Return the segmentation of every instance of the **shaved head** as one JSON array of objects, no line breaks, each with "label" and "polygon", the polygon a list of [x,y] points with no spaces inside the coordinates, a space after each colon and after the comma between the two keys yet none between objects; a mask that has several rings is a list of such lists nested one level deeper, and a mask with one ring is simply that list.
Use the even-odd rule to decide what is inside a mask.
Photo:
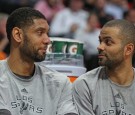
[{"label": "shaved head", "polygon": [[133,43],[135,46],[135,26],[130,22],[126,20],[122,19],[115,19],[117,20],[113,20],[106,23],[103,27],[103,28],[108,27],[115,27],[119,29],[120,31],[119,32],[121,33],[119,33],[122,37],[122,41],[123,45],[130,43]]}]

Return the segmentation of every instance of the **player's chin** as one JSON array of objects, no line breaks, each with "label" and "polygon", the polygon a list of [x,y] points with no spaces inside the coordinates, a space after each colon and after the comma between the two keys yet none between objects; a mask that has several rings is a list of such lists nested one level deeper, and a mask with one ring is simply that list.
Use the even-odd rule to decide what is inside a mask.
[{"label": "player's chin", "polygon": [[37,55],[35,59],[36,62],[40,62],[45,60],[45,58],[46,54],[41,54],[43,55],[39,54],[41,55]]},{"label": "player's chin", "polygon": [[104,60],[98,60],[99,67],[100,66],[104,66],[105,64]]}]

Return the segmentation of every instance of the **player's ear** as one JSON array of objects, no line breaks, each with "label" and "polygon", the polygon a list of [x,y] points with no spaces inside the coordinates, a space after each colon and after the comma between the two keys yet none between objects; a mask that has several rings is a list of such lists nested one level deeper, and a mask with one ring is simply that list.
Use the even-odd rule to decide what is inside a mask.
[{"label": "player's ear", "polygon": [[14,40],[17,42],[21,42],[22,40],[22,36],[23,32],[20,28],[16,27],[14,27],[12,31],[12,35]]},{"label": "player's ear", "polygon": [[125,55],[127,56],[133,53],[134,51],[134,44],[130,43],[126,45],[125,50]]}]

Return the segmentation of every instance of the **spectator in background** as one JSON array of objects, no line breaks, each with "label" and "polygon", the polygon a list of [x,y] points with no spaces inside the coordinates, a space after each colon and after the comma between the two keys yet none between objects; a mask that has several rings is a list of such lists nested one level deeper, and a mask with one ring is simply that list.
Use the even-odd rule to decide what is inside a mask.
[{"label": "spectator in background", "polygon": [[36,0],[0,0],[0,12],[4,12],[8,14],[9,14],[14,10],[20,7],[29,6],[33,7],[32,6],[34,5],[35,1],[38,1]]},{"label": "spectator in background", "polygon": [[105,6],[104,9],[105,13],[112,15],[114,18],[115,19],[123,19],[123,13],[128,10],[129,6],[128,8],[128,4],[127,0],[109,0]]},{"label": "spectator in background", "polygon": [[123,15],[124,19],[125,19],[131,22],[135,25],[135,8],[132,8],[128,10],[129,11],[124,12],[124,17]]},{"label": "spectator in background", "polygon": [[7,38],[6,31],[6,23],[8,16],[8,14],[4,13],[0,13],[0,60],[3,59],[4,59],[8,56],[8,52],[5,51],[9,49],[6,49],[8,45],[8,41],[9,42]]},{"label": "spectator in background", "polygon": [[84,9],[89,12],[93,11],[95,8],[95,4],[96,0],[85,0]]},{"label": "spectator in background", "polygon": [[46,16],[48,23],[51,23],[52,20],[56,14],[57,13],[64,8],[64,6],[62,2],[62,0],[39,0],[35,3],[34,8],[38,10],[42,13],[42,14]]},{"label": "spectator in background", "polygon": [[6,23],[8,16],[8,14],[4,13],[0,13],[0,34],[2,34],[5,38],[6,36]]},{"label": "spectator in background", "polygon": [[93,10],[97,13],[99,20],[100,24],[100,28],[101,27],[107,22],[113,19],[113,16],[107,13],[106,13],[104,9],[107,3],[107,1],[105,0],[96,0],[95,3],[95,9]]},{"label": "spectator in background", "polygon": [[135,0],[126,0],[128,1],[128,5],[130,9],[131,8],[135,7]]},{"label": "spectator in background", "polygon": [[50,36],[55,36],[66,37],[73,38],[73,36],[77,29],[82,28],[84,28],[86,24],[86,20],[88,16],[88,13],[87,12],[83,10],[84,2],[83,0],[70,0],[69,3],[69,7],[66,8],[61,11],[56,15],[55,16],[53,20],[52,21],[50,29]]},{"label": "spectator in background", "polygon": [[98,53],[97,46],[99,45],[99,41],[98,37],[100,32],[99,25],[99,21],[98,17],[96,13],[91,13],[87,20],[87,23],[85,28],[83,29],[79,29],[75,34],[74,38],[83,42],[84,44],[84,64],[87,69],[87,71],[88,71],[97,67],[98,67]]}]

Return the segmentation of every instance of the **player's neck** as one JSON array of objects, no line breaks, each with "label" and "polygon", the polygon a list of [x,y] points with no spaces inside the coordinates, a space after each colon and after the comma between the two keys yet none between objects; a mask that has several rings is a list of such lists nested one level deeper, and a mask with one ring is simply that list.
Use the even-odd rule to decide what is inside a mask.
[{"label": "player's neck", "polygon": [[134,71],[132,67],[125,68],[123,67],[124,68],[114,69],[112,70],[114,71],[108,70],[107,69],[107,74],[110,80],[117,84],[125,86],[127,86],[131,84],[134,78]]},{"label": "player's neck", "polygon": [[34,68],[34,63],[28,63],[21,60],[14,60],[14,58],[10,58],[10,56],[7,60],[8,65],[12,72],[22,76],[31,76],[33,74]]}]

